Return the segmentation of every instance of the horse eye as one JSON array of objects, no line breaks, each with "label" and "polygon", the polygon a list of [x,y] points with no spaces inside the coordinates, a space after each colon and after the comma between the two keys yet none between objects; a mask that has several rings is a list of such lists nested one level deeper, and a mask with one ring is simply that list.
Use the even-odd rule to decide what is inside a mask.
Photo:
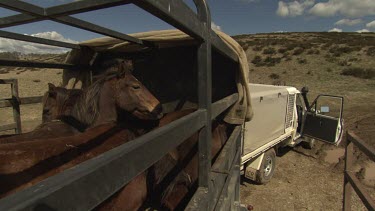
[{"label": "horse eye", "polygon": [[139,85],[132,85],[132,88],[135,89],[140,89],[142,87]]}]

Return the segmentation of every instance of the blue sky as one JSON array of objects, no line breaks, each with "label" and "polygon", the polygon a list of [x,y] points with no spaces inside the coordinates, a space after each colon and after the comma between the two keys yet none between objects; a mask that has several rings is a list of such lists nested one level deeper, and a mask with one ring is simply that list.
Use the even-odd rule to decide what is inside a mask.
[{"label": "blue sky", "polygon": [[[375,32],[375,0],[285,0],[281,1],[275,0],[208,0],[211,9],[212,19],[215,24],[223,31],[231,35],[275,32],[280,31],[297,32],[327,31],[332,30],[337,31],[352,32],[360,30]],[[74,16],[90,22],[126,33],[173,28],[173,27],[132,5],[119,6],[114,8],[74,15]],[[42,33],[55,31],[57,34],[51,39],[57,39],[71,41],[81,41],[101,36],[93,33],[84,31],[50,21],[44,21],[15,27],[5,28],[4,30],[25,34],[38,34],[47,38],[52,34],[50,33],[46,35]],[[47,7],[71,2],[73,0],[25,0],[28,2],[40,6]],[[18,13],[12,11],[0,9],[0,17]],[[183,0],[190,6],[192,6],[191,0]],[[0,51],[2,44],[0,41]]]}]

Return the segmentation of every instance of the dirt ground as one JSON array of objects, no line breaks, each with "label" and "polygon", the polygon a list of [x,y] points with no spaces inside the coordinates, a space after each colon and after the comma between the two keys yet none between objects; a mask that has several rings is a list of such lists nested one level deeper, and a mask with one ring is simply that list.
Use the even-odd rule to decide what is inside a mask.
[{"label": "dirt ground", "polygon": [[[311,100],[319,93],[323,93],[344,96],[345,100],[344,114],[345,128],[352,130],[374,147],[375,143],[375,78],[360,78],[342,75],[343,69],[352,67],[371,68],[375,67],[375,55],[369,54],[370,47],[375,45],[375,39],[365,37],[366,43],[349,43],[356,38],[340,39],[340,35],[324,34],[288,33],[279,34],[241,35],[236,38],[246,50],[250,66],[250,81],[254,83],[273,84],[284,84],[294,86],[299,89],[305,86],[309,87]],[[254,210],[340,210],[342,206],[343,162],[340,158],[343,154],[342,144],[338,148],[324,144],[318,144],[314,150],[307,150],[300,147],[287,150],[284,154],[277,157],[277,167],[273,178],[267,185],[257,185],[244,178],[241,185],[241,203],[254,205]],[[23,68],[0,68],[0,79],[17,78],[19,82],[19,92],[21,97],[30,96],[40,96],[46,91],[48,81],[57,85],[61,82],[61,70],[27,70]],[[355,166],[358,176],[375,199],[375,165],[369,162],[366,157],[356,152],[357,161]],[[41,104],[20,106],[24,132],[31,130],[41,122]],[[12,109],[0,109],[0,125],[13,123]],[[339,55],[333,48],[339,46],[357,46],[361,46],[353,51],[343,53]],[[296,44],[297,48],[305,48],[302,53],[294,53],[295,49],[291,49],[288,54],[279,52],[279,49],[287,48],[290,43]],[[0,98],[10,98],[10,85],[0,85]],[[366,210],[353,193],[353,210]],[[269,63],[260,64],[252,62],[257,55]],[[276,52],[263,54],[265,48],[273,48]],[[336,43],[331,40],[343,40],[342,43]],[[58,57],[49,56],[50,60]],[[304,47],[303,43],[310,44]],[[36,60],[45,60],[40,57]],[[327,43],[332,43],[328,47]]]}]

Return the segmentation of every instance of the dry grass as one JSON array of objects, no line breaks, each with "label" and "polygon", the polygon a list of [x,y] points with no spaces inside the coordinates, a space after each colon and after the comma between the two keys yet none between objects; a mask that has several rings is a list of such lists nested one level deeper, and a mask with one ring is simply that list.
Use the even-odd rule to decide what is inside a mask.
[{"label": "dry grass", "polygon": [[[18,79],[19,97],[37,96],[41,96],[47,91],[49,82],[57,85],[61,83],[61,76],[62,70],[50,69],[43,68],[43,69],[30,68],[10,67],[0,67],[0,79],[9,79],[14,78]],[[37,125],[41,121],[41,117],[42,113],[41,104],[33,104],[29,105],[21,105],[21,119],[23,123],[23,128],[27,131],[31,129]],[[13,112],[11,108],[0,108],[0,125],[8,124],[13,123]],[[10,85],[0,84],[0,99],[9,98],[11,97]],[[58,55],[54,55],[55,57],[54,62],[59,62],[62,56]],[[36,60],[42,60],[44,55],[33,55],[36,57]],[[31,59],[32,55],[28,55],[19,59]],[[13,54],[6,54],[10,60],[9,56],[16,55],[12,53]],[[46,56],[52,56],[50,55],[45,55]]]},{"label": "dry grass", "polygon": [[375,78],[375,69],[370,68],[366,69],[361,68],[357,67],[358,68],[350,68],[344,69],[341,73],[342,75],[349,76],[353,76],[358,78],[369,79]]}]

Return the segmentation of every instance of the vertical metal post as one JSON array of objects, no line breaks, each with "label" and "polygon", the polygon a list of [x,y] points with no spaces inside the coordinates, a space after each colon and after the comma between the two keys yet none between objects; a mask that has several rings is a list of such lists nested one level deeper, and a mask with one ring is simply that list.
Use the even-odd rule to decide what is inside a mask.
[{"label": "vertical metal post", "polygon": [[348,132],[346,135],[347,139],[346,137],[345,157],[345,161],[344,180],[344,184],[343,189],[344,187],[343,196],[343,210],[346,211],[350,211],[351,209],[351,203],[352,187],[348,179],[347,178],[347,172],[351,171],[352,170],[353,158],[353,143],[349,140],[348,136]]},{"label": "vertical metal post", "polygon": [[[239,207],[240,197],[240,186],[239,188],[240,180],[240,168],[241,158],[241,154],[240,152],[240,157],[239,155],[236,161],[236,168],[238,168],[237,181],[236,185],[235,186],[235,196],[234,200],[239,204],[237,204]],[[235,146],[237,150],[235,151],[241,152],[241,148],[242,133],[240,133],[236,141],[236,146]]]},{"label": "vertical metal post", "polygon": [[20,112],[20,105],[18,89],[18,81],[17,79],[13,79],[13,81],[11,84],[11,89],[12,99],[14,104],[13,105],[13,112],[14,120],[16,124],[15,132],[18,134],[22,133],[21,123]]},{"label": "vertical metal post", "polygon": [[[209,188],[211,167],[211,136],[212,138],[211,129],[211,105],[212,95],[211,91],[212,87],[211,71],[211,42],[210,38],[211,24],[210,12],[209,11],[208,6],[205,0],[193,0],[197,8],[198,17],[200,20],[207,27],[204,27],[205,34],[204,39],[201,43],[198,48],[197,56],[198,78],[198,97],[199,109],[204,109],[207,111],[206,120],[206,125],[201,130],[199,134],[199,177],[198,181],[200,187],[207,189],[205,198],[207,199],[203,201],[208,202],[209,197],[210,199],[208,188]],[[203,206],[208,210],[210,205],[207,203]]]}]

